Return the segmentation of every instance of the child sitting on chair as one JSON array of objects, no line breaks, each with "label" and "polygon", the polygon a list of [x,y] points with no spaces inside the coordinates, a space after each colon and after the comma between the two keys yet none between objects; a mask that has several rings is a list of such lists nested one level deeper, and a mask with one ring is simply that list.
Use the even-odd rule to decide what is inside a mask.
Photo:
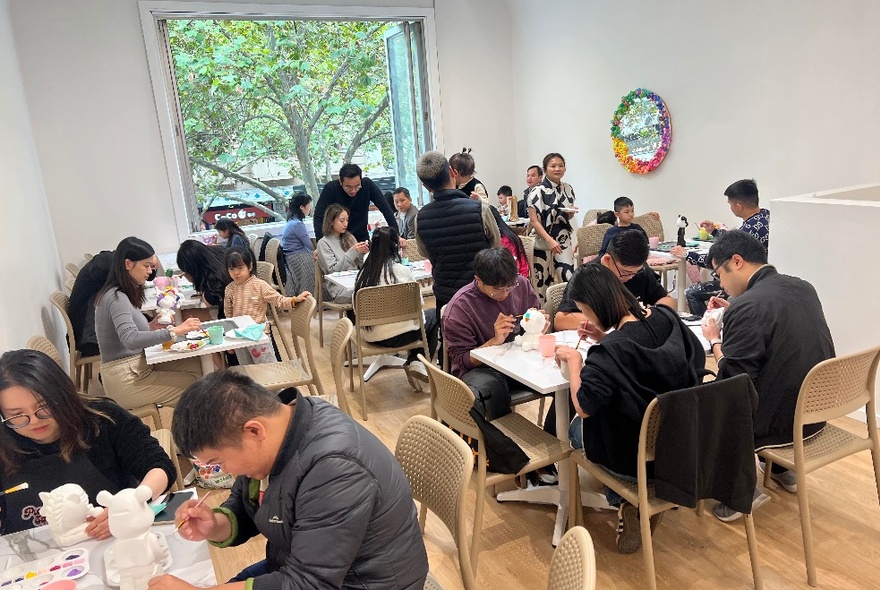
[{"label": "child sitting on chair", "polygon": [[604,255],[611,240],[616,234],[622,231],[635,230],[642,232],[647,240],[647,232],[639,225],[632,222],[635,216],[633,201],[627,197],[618,197],[614,202],[614,214],[618,222],[606,231],[598,256]]},{"label": "child sitting on chair", "polygon": [[[232,281],[226,288],[224,300],[224,312],[227,318],[246,315],[251,317],[258,324],[267,322],[266,307],[269,303],[277,308],[290,309],[310,296],[309,292],[305,291],[294,297],[285,297],[264,281],[255,276],[255,261],[253,252],[249,249],[235,247],[227,250],[225,262]],[[264,345],[255,345],[246,348],[244,353],[236,352],[240,364],[278,362],[272,349]]]}]

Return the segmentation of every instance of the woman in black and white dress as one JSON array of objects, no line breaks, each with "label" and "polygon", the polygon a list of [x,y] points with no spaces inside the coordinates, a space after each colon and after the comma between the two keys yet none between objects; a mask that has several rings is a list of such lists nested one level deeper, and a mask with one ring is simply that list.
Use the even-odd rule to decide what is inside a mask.
[{"label": "woman in black and white dress", "polygon": [[534,252],[534,273],[536,290],[540,298],[544,300],[547,288],[557,280],[568,282],[574,270],[574,234],[570,221],[575,213],[575,195],[571,185],[561,182],[566,170],[565,160],[560,153],[550,153],[543,159],[543,164],[545,176],[541,183],[532,188],[528,194],[528,207],[530,223],[538,238]]}]

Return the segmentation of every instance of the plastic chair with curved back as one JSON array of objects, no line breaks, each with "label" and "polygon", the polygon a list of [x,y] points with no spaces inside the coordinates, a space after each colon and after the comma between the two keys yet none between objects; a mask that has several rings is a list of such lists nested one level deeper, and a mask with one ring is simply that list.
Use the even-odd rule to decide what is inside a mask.
[{"label": "plastic chair with curved back", "polygon": [[531,236],[519,236],[524,248],[528,262],[529,272],[529,278],[532,282],[534,274],[534,260],[535,238]]},{"label": "plastic chair with curved back", "polygon": [[249,376],[261,385],[272,391],[276,391],[294,386],[307,385],[313,394],[322,395],[324,394],[314,359],[311,338],[311,320],[314,316],[316,301],[310,296],[288,312],[290,319],[290,331],[295,357],[288,360],[272,363],[235,366],[228,370]]},{"label": "plastic chair with curved back", "polygon": [[599,214],[604,213],[611,209],[588,209],[584,216],[582,226],[586,226],[592,222],[597,220]]},{"label": "plastic chair with curved back", "polygon": [[[661,221],[651,214],[644,214],[634,218],[633,222],[641,226],[645,231],[649,237],[657,237],[661,243],[664,241],[664,229]],[[676,260],[665,264],[648,265],[652,270],[661,273],[664,287],[668,285],[668,272],[678,270],[679,264]]]},{"label": "plastic chair with curved back", "polygon": [[66,370],[65,364],[61,357],[61,356],[54,344],[49,340],[42,336],[32,336],[27,342],[25,347],[28,349],[35,350],[43,353],[50,357],[54,361],[64,370]]},{"label": "plastic chair with curved back", "polygon": [[80,391],[88,391],[89,382],[92,378],[93,367],[100,367],[100,356],[96,355],[83,358],[77,350],[73,327],[69,315],[69,296],[59,291],[55,291],[50,296],[50,302],[60,313],[66,325],[67,337],[69,352],[69,374]]},{"label": "plastic chair with curved back", "polygon": [[[407,245],[401,253],[402,257],[407,258],[410,262],[426,260],[426,258],[419,252],[415,238],[414,239],[407,240]],[[433,281],[431,280],[420,282],[422,297],[434,297],[433,286]]]},{"label": "plastic chair with curved back", "polygon": [[317,301],[317,311],[319,326],[319,346],[323,347],[324,342],[323,323],[323,310],[337,310],[340,318],[344,317],[346,311],[353,309],[353,305],[330,302],[323,301],[323,290],[324,274],[319,264],[317,259],[315,259],[315,283],[314,296]]},{"label": "plastic chair with curved back", "polygon": [[[334,329],[330,345],[330,355],[331,369],[336,390],[336,394],[327,394],[319,396],[349,415],[351,414],[343,384],[342,375],[354,328],[349,318],[341,318]],[[352,369],[349,363],[349,373],[351,374]]]},{"label": "plastic chair with curved back", "polygon": [[566,532],[555,549],[551,560],[548,584],[548,590],[596,590],[596,567],[594,546],[589,532],[583,526],[574,526]]},{"label": "plastic chair with curved back", "polygon": [[555,329],[554,326],[555,316],[561,303],[567,286],[567,282],[563,282],[561,283],[555,283],[548,288],[546,294],[546,300],[544,306],[544,310],[550,318],[550,327],[548,331],[552,333]]},{"label": "plastic chair with curved back", "polygon": [[75,277],[68,277],[65,281],[65,289],[67,290],[68,294],[72,294],[72,291],[75,285],[76,279]]},{"label": "plastic chair with curved back", "polygon": [[[808,581],[811,586],[816,586],[817,580],[813,551],[810,509],[806,476],[819,468],[865,450],[871,452],[877,490],[880,495],[880,436],[877,425],[875,391],[876,376],[880,359],[880,346],[845,356],[829,359],[818,364],[806,375],[799,392],[793,428],[793,445],[762,450],[757,454],[766,459],[764,474],[764,486],[769,488],[771,468],[774,463],[793,471],[797,477],[797,492]],[[856,435],[829,423],[817,434],[807,440],[802,439],[803,425],[819,423],[846,416],[862,408],[865,409],[867,437]]]},{"label": "plastic chair with curved back", "polygon": [[271,263],[273,266],[273,273],[271,281],[267,281],[270,285],[281,293],[285,295],[284,285],[281,279],[279,267],[279,253],[281,250],[281,244],[279,238],[271,238],[266,246],[265,253],[265,261]]},{"label": "plastic chair with curved back", "polygon": [[65,269],[71,274],[73,278],[77,277],[80,271],[80,267],[73,263],[65,263]]},{"label": "plastic chair with curved back", "polygon": [[477,571],[486,487],[492,486],[545,466],[565,460],[571,453],[570,445],[547,433],[521,415],[512,412],[490,422],[520,447],[529,458],[529,462],[516,474],[487,473],[487,462],[484,454],[485,442],[482,433],[469,413],[475,402],[474,394],[465,383],[440,369],[419,355],[419,359],[424,363],[428,371],[431,393],[432,414],[460,433],[477,441],[477,474],[474,525],[471,548],[471,564],[473,571]]},{"label": "plastic chair with curved back", "polygon": [[[470,562],[466,526],[467,493],[473,471],[473,454],[467,444],[442,424],[425,416],[417,415],[408,419],[403,426],[395,446],[395,455],[409,482],[414,499],[420,503],[419,525],[424,534],[427,510],[434,512],[452,534],[457,547],[464,590],[476,590],[475,575]],[[424,588],[442,588],[430,574]]]},{"label": "plastic chair with curved back", "polygon": [[578,253],[575,260],[575,267],[582,266],[584,257],[597,255],[601,248],[602,241],[607,230],[612,227],[610,224],[597,224],[585,226],[578,228],[577,233]]}]

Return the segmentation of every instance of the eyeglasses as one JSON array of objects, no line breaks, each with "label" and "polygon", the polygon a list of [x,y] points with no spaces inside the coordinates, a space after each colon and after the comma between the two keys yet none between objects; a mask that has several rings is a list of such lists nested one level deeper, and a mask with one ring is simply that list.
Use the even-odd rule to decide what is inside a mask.
[{"label": "eyeglasses", "polygon": [[720,279],[718,272],[730,261],[730,257],[729,259],[726,259],[713,269],[711,273],[712,277],[716,280]]},{"label": "eyeglasses", "polygon": [[509,293],[516,289],[517,284],[513,284],[515,285],[501,287],[487,286],[487,288],[495,292],[500,293]]},{"label": "eyeglasses", "polygon": [[341,184],[343,189],[346,193],[356,193],[362,188],[362,184],[352,185],[347,185],[343,183]]},{"label": "eyeglasses", "polygon": [[616,271],[618,275],[621,279],[634,277],[641,271],[641,267],[638,271],[626,271],[621,269],[618,265],[615,259],[611,257],[613,263],[615,267]]},{"label": "eyeglasses", "polygon": [[25,413],[16,415],[2,420],[3,424],[12,429],[20,429],[29,425],[31,421],[31,416],[32,416],[38,419],[50,419],[52,416],[50,409],[45,405],[40,407],[31,414]]}]

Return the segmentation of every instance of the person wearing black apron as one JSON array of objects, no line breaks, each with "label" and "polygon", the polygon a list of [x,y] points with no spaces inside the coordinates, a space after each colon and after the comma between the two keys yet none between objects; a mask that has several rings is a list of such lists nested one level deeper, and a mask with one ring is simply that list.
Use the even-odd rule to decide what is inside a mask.
[{"label": "person wearing black apron", "polygon": [[[64,484],[75,483],[82,487],[91,503],[95,504],[97,493],[104,489],[112,493],[143,483],[152,488],[155,497],[167,489],[177,475],[172,461],[149,432],[145,424],[109,399],[86,398],[78,394],[73,383],[60,367],[47,355],[34,350],[19,350],[3,353],[0,363],[0,489],[7,489],[26,482],[29,488],[0,497],[0,534],[12,533],[47,524],[40,512],[39,492],[48,492]],[[86,531],[91,536],[100,539],[110,536],[105,516],[98,515]]]}]

